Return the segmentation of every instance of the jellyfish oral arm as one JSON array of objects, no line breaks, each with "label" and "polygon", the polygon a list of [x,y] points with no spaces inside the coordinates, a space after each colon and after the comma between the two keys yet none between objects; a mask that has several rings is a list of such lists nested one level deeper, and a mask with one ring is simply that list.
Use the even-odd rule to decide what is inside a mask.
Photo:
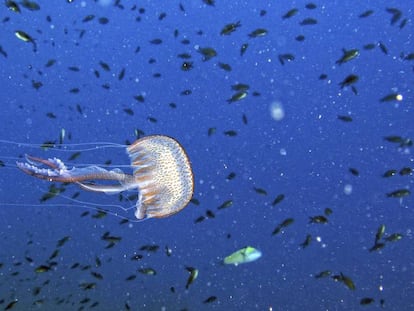
[{"label": "jellyfish oral arm", "polygon": [[[69,170],[63,162],[57,158],[44,159],[26,155],[27,162],[16,162],[18,168],[27,174],[40,179],[44,179],[50,181],[76,183],[83,189],[96,192],[103,192],[108,194],[121,192],[134,187],[129,181],[132,180],[132,176],[124,173],[119,170],[113,170],[109,171],[97,166],[92,166],[81,168],[77,168],[75,167]],[[88,180],[112,180],[120,182],[119,184],[113,185],[103,185],[83,183]]]}]

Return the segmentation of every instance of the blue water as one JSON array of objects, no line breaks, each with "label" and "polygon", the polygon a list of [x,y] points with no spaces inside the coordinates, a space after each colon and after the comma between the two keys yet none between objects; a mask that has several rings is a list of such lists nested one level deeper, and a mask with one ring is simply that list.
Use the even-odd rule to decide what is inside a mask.
[{"label": "blue water", "polygon": [[[414,51],[412,40],[413,12],[409,1],[315,2],[316,9],[305,8],[307,1],[242,1],[217,1],[213,7],[201,1],[122,1],[118,4],[76,0],[69,4],[65,1],[39,1],[40,9],[31,11],[18,3],[22,13],[13,12],[3,4],[0,8],[1,26],[0,159],[4,165],[0,171],[0,309],[17,300],[12,310],[129,310],[278,310],[355,310],[360,309],[412,310],[414,306],[413,224],[414,220],[412,195],[391,199],[385,195],[397,189],[413,189],[413,174],[401,176],[397,173],[404,167],[414,168],[413,147],[385,141],[384,137],[394,135],[414,140],[413,105],[414,62],[403,58]],[[120,224],[120,214],[133,220],[132,202],[120,201],[118,196],[88,193],[73,185],[66,185],[62,194],[41,204],[39,200],[49,188],[50,183],[25,175],[14,165],[25,153],[40,157],[59,157],[70,167],[91,164],[102,165],[107,160],[126,171],[129,161],[124,148],[102,148],[82,152],[76,160],[68,161],[74,149],[84,149],[69,144],[89,143],[94,148],[104,141],[122,145],[135,140],[138,129],[147,135],[162,134],[176,138],[186,150],[191,161],[195,179],[194,201],[179,213],[167,218]],[[264,253],[257,261],[234,267],[221,264],[224,257],[249,244]],[[377,230],[383,223],[385,227],[384,239],[394,233],[402,234],[402,240],[386,243],[382,249],[370,252]],[[226,101],[236,93],[231,88],[236,82],[250,85],[246,98],[232,103]],[[359,49],[359,56],[341,65],[334,63],[343,56],[342,49]],[[324,215],[325,208],[333,209],[326,224],[309,223],[310,216]],[[64,128],[64,146],[44,150],[39,146],[46,141],[58,141]],[[213,47],[218,55],[205,62],[197,47]],[[108,232],[122,239],[110,249],[101,237]],[[189,288],[185,288],[189,273],[185,267],[198,268],[199,275]],[[338,86],[350,73],[359,76],[356,83],[342,89]],[[219,35],[224,25],[238,22],[242,25],[229,35]],[[274,228],[288,217],[295,222],[272,237]],[[333,280],[342,274],[354,281],[355,290]],[[385,8],[398,8],[403,16],[391,26],[392,15]],[[402,94],[403,101],[379,102],[390,93]],[[14,31],[25,31],[36,43],[21,41]],[[271,107],[282,109],[285,116],[280,120],[272,119]],[[267,29],[267,35],[255,38],[247,35],[259,28]],[[294,60],[280,64],[278,54],[294,54]],[[35,272],[36,267],[52,262],[51,270],[41,273]],[[109,209],[108,215],[100,219],[94,218],[99,208]],[[300,25],[300,21],[310,17],[318,21],[316,25]],[[156,252],[140,250],[143,245],[159,245]],[[137,271],[143,268],[153,268],[157,275],[146,275]],[[196,222],[209,209],[216,217]],[[180,69],[184,61],[192,62],[193,68],[187,72]],[[290,18],[281,19],[293,7],[300,11]],[[331,276],[318,279],[314,276],[325,270],[330,270]],[[395,176],[384,178],[382,174],[391,169],[398,170]],[[226,209],[216,209],[228,199],[234,204]],[[232,71],[223,71],[217,62],[230,64]],[[366,306],[360,304],[361,298],[374,298],[373,302]],[[309,247],[301,247],[308,233],[312,236]],[[280,193],[285,199],[275,206],[271,204]],[[58,248],[57,241],[68,236],[70,240]],[[369,9],[373,14],[363,19],[358,16]],[[249,46],[242,57],[239,50],[245,42]],[[337,116],[351,116],[352,122],[343,122]],[[81,288],[83,283],[95,283],[92,289]],[[178,58],[181,53],[191,54],[190,60]],[[75,192],[80,192],[77,202],[69,199]],[[358,169],[359,176],[352,175],[348,168]],[[99,62],[108,64],[111,71],[105,71]],[[387,54],[379,48],[379,41],[388,49]],[[109,18],[107,24],[98,23],[101,17]],[[136,253],[144,257],[139,260],[130,260]],[[91,21],[82,22],[87,15],[95,15]],[[162,39],[162,44],[150,44],[153,39]],[[236,131],[236,136],[224,135],[225,131]],[[372,50],[362,48],[369,43],[375,44]],[[236,174],[235,179],[226,179],[232,171]],[[295,39],[299,34],[306,38],[301,42]],[[172,250],[171,256],[166,255],[165,246]],[[32,85],[39,82],[43,85],[36,90]],[[55,258],[48,259],[57,248],[58,253]],[[119,74],[124,68],[125,76],[120,81]],[[133,98],[142,95],[143,103]],[[208,136],[210,127],[217,130]],[[399,28],[405,18],[408,24]]]}]

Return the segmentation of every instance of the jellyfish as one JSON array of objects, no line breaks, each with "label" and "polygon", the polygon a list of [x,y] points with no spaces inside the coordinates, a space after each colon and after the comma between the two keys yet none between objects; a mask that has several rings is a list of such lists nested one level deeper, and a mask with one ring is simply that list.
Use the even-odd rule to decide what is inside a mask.
[{"label": "jellyfish", "polygon": [[[113,194],[131,190],[138,190],[138,197],[135,207],[135,217],[139,220],[150,218],[164,218],[179,212],[188,204],[192,197],[194,186],[193,175],[189,159],[183,147],[173,138],[162,135],[154,135],[141,138],[125,148],[131,162],[130,165],[133,170],[132,174],[128,174],[117,168],[111,170],[95,165],[68,168],[63,161],[55,157],[47,159],[26,155],[26,162],[16,162],[18,168],[25,173],[34,177],[52,182],[74,183],[84,190],[109,194]],[[108,181],[112,183],[97,183],[97,181]]]}]

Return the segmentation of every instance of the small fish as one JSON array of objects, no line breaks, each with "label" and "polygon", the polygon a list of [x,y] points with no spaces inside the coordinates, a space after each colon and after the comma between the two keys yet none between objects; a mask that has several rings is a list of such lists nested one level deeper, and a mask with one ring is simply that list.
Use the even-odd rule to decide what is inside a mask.
[{"label": "small fish", "polygon": [[197,279],[199,271],[198,270],[198,269],[191,267],[185,267],[185,268],[190,274],[188,278],[186,283],[185,288],[188,289],[191,284]]},{"label": "small fish", "polygon": [[253,247],[249,246],[246,247],[241,249],[224,258],[224,264],[232,264],[236,266],[240,265],[239,264],[252,262],[259,259],[262,255],[262,253],[258,250]]},{"label": "small fish", "polygon": [[329,270],[326,270],[322,271],[314,276],[316,277],[314,278],[323,278],[327,277],[331,275],[331,271]]},{"label": "small fish", "polygon": [[341,87],[341,89],[345,87],[345,86],[349,86],[356,83],[359,79],[358,75],[350,74],[341,82],[339,84]]},{"label": "small fish", "polygon": [[353,118],[351,116],[347,115],[338,115],[337,118],[342,121],[347,122],[352,122],[353,120]]},{"label": "small fish", "polygon": [[236,173],[232,172],[228,174],[226,178],[226,180],[229,180],[227,181],[234,179],[236,177]]},{"label": "small fish", "polygon": [[386,11],[391,14],[392,14],[392,18],[391,19],[390,24],[393,25],[397,22],[398,22],[402,15],[402,13],[399,9],[395,8],[386,8]]},{"label": "small fish", "polygon": [[398,93],[391,93],[385,96],[380,99],[380,102],[386,102],[397,101],[401,101],[402,99],[402,95]]},{"label": "small fish", "polygon": [[99,280],[102,280],[103,278],[102,274],[99,273],[94,271],[92,271],[90,272],[93,277]]},{"label": "small fish", "polygon": [[403,235],[399,233],[394,233],[390,235],[386,237],[385,236],[385,240],[388,242],[392,242],[397,241],[402,239]]},{"label": "small fish", "polygon": [[7,306],[3,309],[6,310],[10,310],[17,304],[18,300],[19,299],[16,299],[14,300],[7,304]]},{"label": "small fish", "polygon": [[375,243],[379,242],[383,236],[385,232],[385,226],[386,225],[382,224],[378,227],[375,237]]},{"label": "small fish", "polygon": [[19,39],[25,42],[31,43],[33,46],[33,51],[36,52],[37,50],[37,46],[35,41],[30,35],[25,32],[20,30],[16,30],[15,32],[15,36]]},{"label": "small fish", "polygon": [[136,279],[136,275],[132,275],[128,276],[125,280],[127,281],[131,281],[135,279]]},{"label": "small fish", "polygon": [[325,208],[324,211],[325,216],[328,216],[332,214],[333,213],[332,209],[328,207],[329,208]]},{"label": "small fish", "polygon": [[219,62],[218,61],[218,66],[222,69],[228,72],[232,71],[232,69],[230,65],[225,63]]},{"label": "small fish", "polygon": [[260,37],[267,35],[268,31],[266,29],[262,28],[257,28],[259,29],[256,29],[250,33],[249,34],[248,36],[251,38],[255,38]]},{"label": "small fish", "polygon": [[217,297],[215,296],[210,296],[202,302],[205,304],[210,303],[211,303],[217,300]]},{"label": "small fish", "polygon": [[278,59],[282,66],[283,65],[285,64],[285,61],[290,62],[294,60],[295,58],[296,57],[292,54],[290,53],[286,53],[284,54],[280,54],[278,55]]},{"label": "small fish", "polygon": [[303,26],[310,25],[315,25],[319,22],[315,19],[313,18],[306,18],[302,20],[299,24]]},{"label": "small fish", "polygon": [[238,84],[233,84],[231,87],[232,90],[236,91],[240,91],[240,92],[249,90],[250,86],[248,84],[240,83],[236,83]]},{"label": "small fish", "polygon": [[193,69],[193,62],[188,61],[184,61],[181,66],[181,70],[184,71],[188,71],[192,69]]},{"label": "small fish", "polygon": [[335,281],[340,281],[344,283],[350,290],[354,290],[357,288],[352,280],[352,279],[347,276],[345,276],[341,271],[340,275],[336,275],[332,277]]},{"label": "small fish", "polygon": [[396,175],[397,171],[398,170],[392,169],[388,170],[381,176],[387,178]]},{"label": "small fish", "polygon": [[267,195],[267,191],[261,188],[253,187],[254,191],[259,194],[262,195]]},{"label": "small fish", "polygon": [[373,10],[369,10],[365,11],[359,15],[359,18],[365,18],[372,15],[374,12]]},{"label": "small fish", "polygon": [[380,250],[384,247],[385,247],[385,244],[381,242],[375,242],[373,246],[369,249],[369,252],[372,252]]},{"label": "small fish", "polygon": [[142,274],[149,275],[155,275],[158,273],[152,268],[140,268],[142,269],[138,269],[138,272]]},{"label": "small fish", "polygon": [[274,200],[273,199],[272,206],[274,206],[278,204],[284,200],[285,199],[285,195],[283,194],[278,194]]},{"label": "small fish", "polygon": [[399,189],[386,194],[387,197],[397,198],[401,198],[410,195],[411,192],[407,189]]},{"label": "small fish", "polygon": [[216,50],[210,47],[200,47],[197,51],[201,54],[203,55],[203,61],[207,61],[216,56],[217,56],[217,54]]},{"label": "small fish", "polygon": [[365,297],[360,300],[360,305],[368,305],[374,302],[374,299],[369,297]]},{"label": "small fish", "polygon": [[84,290],[88,290],[96,288],[96,283],[94,282],[83,282],[79,284],[79,287],[83,289]]},{"label": "small fish", "polygon": [[206,219],[206,217],[202,215],[200,216],[194,220],[194,223],[200,223]]},{"label": "small fish", "polygon": [[357,169],[353,168],[349,168],[350,173],[355,176],[359,176],[359,171]]},{"label": "small fish", "polygon": [[309,234],[308,233],[304,241],[304,243],[303,241],[300,245],[303,249],[309,246],[312,240],[312,236]]},{"label": "small fish", "polygon": [[23,0],[20,4],[25,8],[31,11],[35,11],[40,10],[40,8],[39,4],[34,1],[27,0]]},{"label": "small fish", "polygon": [[98,20],[99,24],[104,25],[108,24],[109,23],[109,19],[105,17],[102,17],[98,18]]},{"label": "small fish", "polygon": [[315,216],[309,217],[309,223],[324,224],[328,223],[328,218],[323,215],[319,215]]},{"label": "small fish", "polygon": [[225,136],[233,137],[237,136],[237,131],[233,130],[227,130],[229,131],[225,131],[223,132]]},{"label": "small fish", "polygon": [[412,175],[413,169],[409,167],[403,167],[399,172],[400,175],[403,176]]},{"label": "small fish", "polygon": [[282,16],[282,19],[287,19],[292,17],[296,15],[299,11],[297,8],[292,8],[294,9],[291,9]]},{"label": "small fish", "polygon": [[359,56],[359,50],[357,49],[351,49],[349,50],[343,49],[343,54],[341,58],[336,61],[336,64],[340,65],[345,63],[351,60],[357,58],[355,57]]},{"label": "small fish", "polygon": [[8,9],[16,13],[21,13],[21,12],[20,8],[16,2],[11,0],[7,0],[5,4]]},{"label": "small fish", "polygon": [[240,52],[240,56],[243,56],[245,53],[249,45],[246,43],[245,43],[241,45]]},{"label": "small fish", "polygon": [[208,135],[209,137],[216,133],[216,128],[214,127],[212,127],[208,129]]},{"label": "small fish", "polygon": [[220,35],[229,35],[233,32],[238,28],[241,26],[240,21],[235,22],[237,23],[230,23],[225,25],[220,32]]},{"label": "small fish", "polygon": [[239,101],[246,98],[248,94],[247,91],[242,91],[235,93],[232,97],[227,100],[228,103],[231,103]]},{"label": "small fish", "polygon": [[86,23],[87,22],[92,21],[95,17],[95,15],[91,14],[86,16],[82,19],[82,22]]},{"label": "small fish", "polygon": [[157,38],[155,39],[151,40],[148,42],[154,45],[158,45],[162,43],[162,39]]},{"label": "small fish", "polygon": [[107,71],[107,72],[111,71],[110,67],[106,62],[100,61],[99,64],[103,70]]},{"label": "small fish", "polygon": [[227,208],[233,205],[233,200],[228,200],[224,202],[217,208],[218,210]]},{"label": "small fish", "polygon": [[386,55],[388,55],[388,49],[384,44],[383,42],[379,41],[378,44],[379,47],[382,52]]},{"label": "small fish", "polygon": [[51,270],[51,267],[46,265],[41,265],[35,268],[35,270],[36,273],[43,273],[48,271]]}]

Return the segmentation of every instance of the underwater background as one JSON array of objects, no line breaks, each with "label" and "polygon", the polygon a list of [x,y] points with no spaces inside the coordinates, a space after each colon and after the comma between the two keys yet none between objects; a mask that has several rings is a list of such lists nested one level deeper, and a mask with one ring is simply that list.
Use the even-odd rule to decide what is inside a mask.
[{"label": "underwater background", "polygon": [[[413,10],[411,1],[219,1],[210,0],[152,1],[36,1],[3,1],[0,7],[0,110],[0,309],[13,310],[414,310],[414,217],[412,193],[413,182],[414,84]],[[131,171],[124,146],[145,135],[164,134],[177,139],[186,150],[193,169],[195,186],[193,198],[187,207],[171,217],[134,222],[134,201],[125,196],[90,193],[72,184],[51,183],[24,174],[15,165],[27,154],[44,158],[59,157],[69,168],[96,165]],[[223,263],[224,258],[249,245],[263,254],[254,261],[237,265]],[[51,185],[60,189],[50,196]]]}]

